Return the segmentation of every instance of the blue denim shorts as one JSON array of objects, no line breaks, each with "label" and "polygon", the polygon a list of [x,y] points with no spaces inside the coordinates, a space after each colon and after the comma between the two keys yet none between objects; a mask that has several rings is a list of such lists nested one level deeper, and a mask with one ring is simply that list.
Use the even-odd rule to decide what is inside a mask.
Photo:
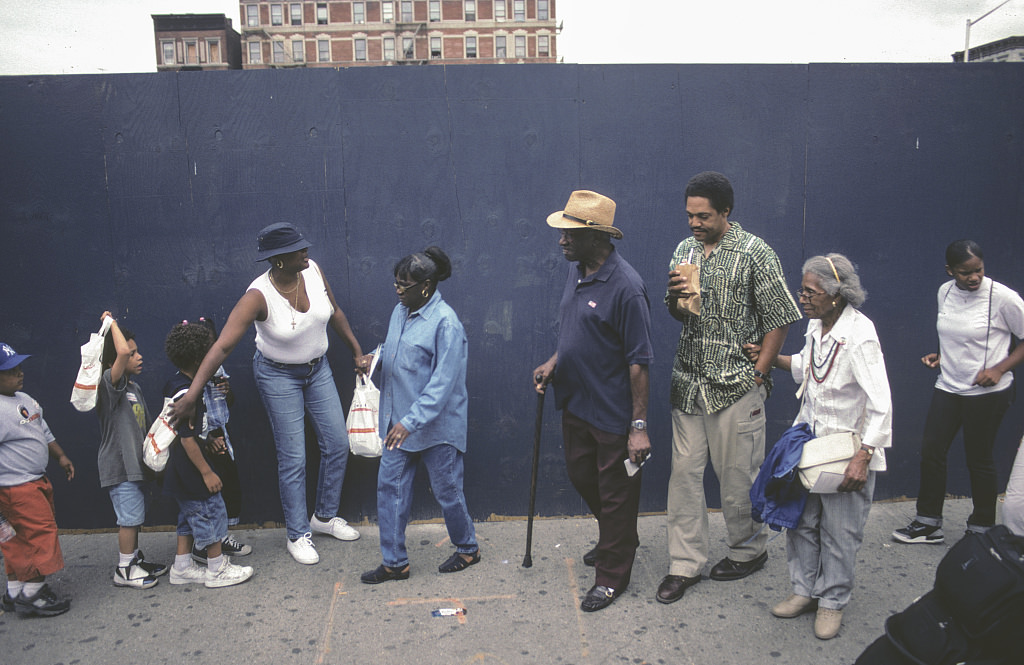
[{"label": "blue denim shorts", "polygon": [[116,516],[118,527],[138,527],[144,524],[146,515],[146,481],[125,481],[109,488],[109,494]]},{"label": "blue denim shorts", "polygon": [[178,536],[193,536],[195,546],[200,549],[221,541],[228,535],[226,506],[219,492],[203,500],[195,500],[178,498],[179,512],[177,531]]}]

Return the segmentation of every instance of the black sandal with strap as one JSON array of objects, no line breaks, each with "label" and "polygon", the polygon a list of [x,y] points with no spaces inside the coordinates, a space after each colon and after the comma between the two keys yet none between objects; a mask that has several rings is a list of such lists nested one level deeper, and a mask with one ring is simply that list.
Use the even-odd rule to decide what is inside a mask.
[{"label": "black sandal with strap", "polygon": [[477,563],[481,560],[479,549],[468,555],[472,557],[467,561],[461,553],[456,552],[448,559],[444,563],[440,565],[438,569],[440,573],[452,573],[461,571]]}]

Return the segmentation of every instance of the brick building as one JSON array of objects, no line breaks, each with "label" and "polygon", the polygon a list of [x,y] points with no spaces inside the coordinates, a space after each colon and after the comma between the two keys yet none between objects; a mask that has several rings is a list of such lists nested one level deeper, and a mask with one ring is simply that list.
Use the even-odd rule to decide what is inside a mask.
[{"label": "brick building", "polygon": [[157,67],[158,71],[242,69],[240,34],[232,28],[232,21],[221,14],[177,14],[173,15],[153,15]]},{"label": "brick building", "polygon": [[[1024,62],[1024,36],[1013,36],[970,48],[968,62]],[[952,54],[953,61],[959,63],[964,62],[964,51],[959,51]]]},{"label": "brick building", "polygon": [[243,68],[248,69],[291,67],[335,67],[418,64],[557,62],[555,0],[339,0],[288,2],[246,2],[240,2]]}]

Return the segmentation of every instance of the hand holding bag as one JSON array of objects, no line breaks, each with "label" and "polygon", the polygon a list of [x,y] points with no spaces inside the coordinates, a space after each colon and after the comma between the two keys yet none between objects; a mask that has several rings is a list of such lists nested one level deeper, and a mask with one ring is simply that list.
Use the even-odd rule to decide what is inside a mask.
[{"label": "hand holding bag", "polygon": [[165,398],[163,407],[145,437],[143,443],[143,461],[152,470],[158,472],[163,471],[166,466],[169,456],[169,449],[178,435],[170,423],[170,405],[188,391],[184,388],[170,398]]},{"label": "hand holding bag", "polygon": [[81,412],[86,412],[96,408],[98,387],[102,377],[102,357],[106,334],[113,322],[112,318],[108,316],[103,319],[98,333],[92,333],[88,342],[81,347],[81,364],[74,385],[70,400],[75,409]]},{"label": "hand holding bag", "polygon": [[350,449],[353,454],[370,458],[382,456],[383,443],[378,430],[378,420],[380,392],[372,381],[372,375],[380,358],[380,346],[374,352],[374,358],[368,371],[362,375],[357,375],[353,398],[346,422]]},{"label": "hand holding bag", "polygon": [[844,476],[845,471],[850,461],[860,448],[861,440],[859,434],[852,432],[840,432],[834,434],[812,439],[804,444],[802,456],[798,465],[802,484],[813,493],[835,493]]}]

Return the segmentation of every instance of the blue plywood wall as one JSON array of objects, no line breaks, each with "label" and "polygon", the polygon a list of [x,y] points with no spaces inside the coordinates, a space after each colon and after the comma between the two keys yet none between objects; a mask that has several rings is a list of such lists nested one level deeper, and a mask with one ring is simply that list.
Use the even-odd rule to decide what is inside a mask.
[{"label": "blue plywood wall", "polygon": [[[206,314],[221,322],[264,264],[254,264],[256,230],[273,221],[293,221],[316,243],[310,255],[320,263],[365,350],[382,340],[395,299],[390,268],[399,257],[435,243],[455,259],[454,275],[441,289],[463,320],[470,338],[470,439],[465,486],[474,517],[526,514],[535,402],[529,375],[555,348],[558,295],[567,267],[544,220],[577,188],[597,189],[618,202],[619,250],[646,278],[652,299],[656,350],[650,416],[656,461],[645,470],[643,511],[663,510],[671,453],[667,391],[678,326],[660,304],[670,252],[686,233],[681,189],[692,174],[709,168],[729,175],[737,191],[734,218],[774,246],[795,289],[803,259],[827,251],[845,252],[859,265],[870,297],[863,310],[877,323],[895,397],[895,448],[875,493],[878,499],[916,494],[918,438],[934,377],[918,358],[934,347],[934,293],[944,279],[942,250],[953,238],[972,237],[984,246],[989,274],[1020,291],[1024,181],[1024,67],[980,63],[972,65],[648,66],[473,66],[0,78],[0,305],[0,339],[34,356],[26,365],[26,390],[45,406],[47,421],[76,464],[79,476],[69,485],[57,480],[60,525],[85,528],[113,526],[113,513],[95,474],[98,429],[94,414],[78,414],[67,404],[80,346],[108,307],[136,333],[146,366],[140,381],[154,409],[171,370],[161,346],[172,324]],[[273,443],[252,379],[250,336],[226,362],[238,399],[231,423],[244,485],[244,522],[280,521]],[[564,474],[558,416],[547,406],[538,504],[541,515],[586,513]],[[351,520],[375,516],[376,461],[351,459],[340,513]],[[770,440],[789,424],[796,410],[792,381],[782,375],[768,407]],[[1004,422],[997,449],[1003,484],[1023,425],[1016,404]],[[344,403],[352,395],[352,361],[336,337],[329,355]],[[414,517],[436,517],[440,513],[421,482]],[[969,493],[955,447],[949,492]],[[159,500],[152,511],[156,522],[172,521],[174,506]],[[784,351],[798,350],[804,325],[792,329]],[[710,504],[717,505],[717,484],[709,480]]]}]

